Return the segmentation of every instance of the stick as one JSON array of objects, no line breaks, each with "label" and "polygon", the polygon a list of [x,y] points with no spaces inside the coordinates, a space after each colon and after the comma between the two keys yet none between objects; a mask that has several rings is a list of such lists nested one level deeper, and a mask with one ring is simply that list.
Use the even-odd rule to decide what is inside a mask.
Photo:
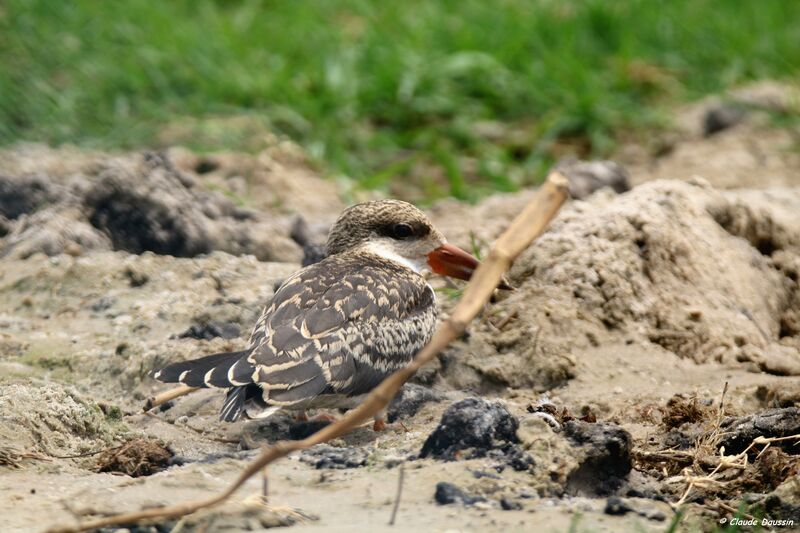
[{"label": "stick", "polygon": [[394,525],[396,516],[398,511],[401,498],[404,480],[404,468],[405,462],[401,462],[399,469],[398,485],[397,488],[396,496],[389,523],[389,525]]},{"label": "stick", "polygon": [[144,411],[146,412],[162,404],[174,399],[191,393],[199,389],[194,387],[190,387],[184,385],[174,388],[147,399],[143,408]]},{"label": "stick", "polygon": [[361,404],[334,423],[326,426],[305,439],[298,441],[280,441],[267,448],[249,464],[233,483],[223,492],[209,499],[119,514],[71,525],[61,525],[49,529],[47,533],[73,533],[111,526],[174,519],[225,501],[249,479],[270,463],[291,453],[342,436],[366,421],[387,406],[401,386],[421,367],[436,357],[450,342],[463,334],[468,324],[482,309],[517,256],[536,238],[543,232],[569,195],[568,179],[558,171],[552,171],[531,201],[497,240],[484,262],[480,264],[451,315],[437,330],[431,340],[408,365],[389,376],[374,389]]},{"label": "stick", "polygon": [[262,471],[262,502],[265,504],[269,503],[268,502],[269,486],[268,469],[265,465]]}]

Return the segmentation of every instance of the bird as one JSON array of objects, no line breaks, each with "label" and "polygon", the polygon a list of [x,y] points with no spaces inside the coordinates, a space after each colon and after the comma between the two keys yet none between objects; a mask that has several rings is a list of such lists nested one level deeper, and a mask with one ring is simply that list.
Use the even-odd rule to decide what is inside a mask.
[{"label": "bird", "polygon": [[[280,410],[297,411],[299,419],[305,419],[306,409],[352,409],[386,377],[409,363],[417,352],[429,342],[435,329],[438,312],[435,293],[424,275],[426,271],[467,281],[480,263],[473,255],[449,243],[421,210],[409,203],[397,200],[379,200],[356,204],[344,210],[330,229],[324,249],[324,258],[295,272],[279,286],[259,317],[245,349],[241,351],[212,354],[197,359],[174,363],[153,373],[153,377],[162,382],[228,389],[219,417],[226,422],[266,417]],[[377,431],[386,427],[384,412],[375,415],[373,428]],[[498,288],[512,288],[503,281]]]}]

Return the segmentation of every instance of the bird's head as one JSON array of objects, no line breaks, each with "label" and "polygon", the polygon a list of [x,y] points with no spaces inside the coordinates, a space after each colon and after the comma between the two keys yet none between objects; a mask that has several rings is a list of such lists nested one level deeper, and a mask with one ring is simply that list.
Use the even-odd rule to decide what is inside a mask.
[{"label": "bird's head", "polygon": [[[382,200],[356,204],[344,210],[331,229],[326,246],[327,255],[332,255],[359,248],[398,262],[418,272],[426,267],[438,274],[468,281],[480,262],[466,251],[448,243],[444,236],[436,229],[424,213],[409,203],[396,200]],[[500,288],[511,288],[507,284],[502,283]]]}]

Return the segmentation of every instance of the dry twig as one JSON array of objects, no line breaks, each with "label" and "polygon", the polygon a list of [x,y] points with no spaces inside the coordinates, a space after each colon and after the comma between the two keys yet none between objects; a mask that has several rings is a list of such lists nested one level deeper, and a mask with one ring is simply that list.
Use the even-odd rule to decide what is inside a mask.
[{"label": "dry twig", "polygon": [[399,509],[400,500],[401,500],[404,481],[404,468],[405,462],[402,462],[399,467],[398,482],[397,490],[395,500],[390,518],[389,525],[394,525],[397,513]]},{"label": "dry twig", "polygon": [[267,448],[251,462],[233,483],[222,493],[206,500],[190,502],[167,507],[146,509],[135,512],[118,514],[73,525],[61,525],[50,529],[48,533],[72,533],[111,526],[174,519],[220,503],[226,500],[250,478],[272,462],[293,452],[340,437],[365,422],[388,405],[400,387],[424,365],[429,362],[452,341],[464,333],[470,321],[476,317],[487,302],[516,257],[536,238],[542,233],[568,197],[568,180],[560,173],[555,171],[550,174],[533,199],[513,221],[496,242],[483,263],[479,266],[450,317],[441,324],[430,341],[408,365],[388,377],[368,395],[364,401],[338,421],[321,429],[305,439],[298,441],[281,441]]},{"label": "dry twig", "polygon": [[173,399],[180,397],[199,390],[198,388],[181,385],[181,386],[168,390],[153,397],[147,399],[142,409],[146,412]]}]

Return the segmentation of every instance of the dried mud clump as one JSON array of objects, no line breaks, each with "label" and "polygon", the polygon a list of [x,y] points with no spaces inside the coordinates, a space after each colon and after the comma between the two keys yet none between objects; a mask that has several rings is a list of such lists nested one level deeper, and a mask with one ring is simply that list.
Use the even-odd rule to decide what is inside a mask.
[{"label": "dried mud clump", "polygon": [[519,442],[517,435],[518,422],[501,403],[491,402],[478,398],[469,398],[455,403],[444,412],[439,424],[426,440],[420,453],[420,458],[430,457],[446,460],[454,460],[460,457],[485,457],[491,449],[506,448]]},{"label": "dried mud clump", "polygon": [[138,438],[117,447],[109,449],[98,456],[94,471],[99,472],[105,472],[122,474],[132,477],[148,476],[166,469],[174,455],[164,444],[153,440]]}]

